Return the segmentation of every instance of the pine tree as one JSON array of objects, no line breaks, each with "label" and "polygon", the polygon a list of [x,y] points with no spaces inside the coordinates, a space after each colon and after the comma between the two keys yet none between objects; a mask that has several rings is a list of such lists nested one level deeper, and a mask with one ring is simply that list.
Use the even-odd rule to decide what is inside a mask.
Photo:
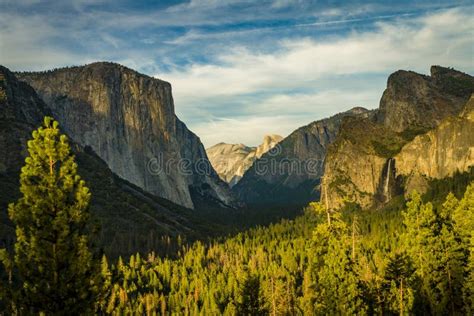
[{"label": "pine tree", "polygon": [[464,306],[467,314],[474,314],[474,235],[472,235],[470,243],[470,254],[468,258],[468,263],[466,267],[466,276],[463,287],[463,294]]},{"label": "pine tree", "polygon": [[390,312],[397,313],[400,315],[410,314],[414,303],[414,292],[413,288],[416,282],[416,279],[414,274],[415,270],[412,265],[411,259],[406,254],[397,252],[391,255],[385,270],[384,283],[387,292],[386,305],[386,310]]},{"label": "pine tree", "polygon": [[466,314],[474,314],[474,181],[467,188],[463,197],[456,206],[452,216],[453,218],[455,230],[460,239],[461,246],[467,263],[464,268],[463,295],[464,306]]},{"label": "pine tree", "polygon": [[88,209],[90,194],[88,189],[77,173],[77,167],[66,136],[60,134],[58,123],[47,116],[44,121],[44,126],[33,132],[33,140],[28,141],[28,150],[29,154],[21,171],[20,182],[20,189],[22,196],[16,203],[9,205],[8,213],[10,218],[16,227],[16,239],[13,262],[20,287],[15,293],[15,301],[17,312],[24,314],[35,313],[58,314],[75,314],[92,313],[94,306],[94,301],[99,286],[96,278],[98,266],[88,247],[87,231]]},{"label": "pine tree", "polygon": [[237,315],[247,316],[260,315],[264,315],[268,314],[268,313],[264,306],[263,295],[262,297],[260,282],[258,276],[248,275],[243,282],[240,294],[240,300],[237,305]]},{"label": "pine tree", "polygon": [[342,235],[338,237],[330,237],[327,254],[324,257],[324,263],[320,268],[318,275],[318,279],[319,301],[322,305],[316,308],[318,314],[333,315],[362,315],[366,313],[366,307],[362,299],[362,292],[354,261],[352,259],[352,253],[351,240],[349,236]]},{"label": "pine tree", "polygon": [[97,300],[98,302],[99,308],[103,311],[107,310],[107,305],[110,299],[110,298],[112,291],[112,274],[109,268],[109,265],[107,259],[105,255],[103,255],[101,262],[101,270],[100,275],[102,283],[102,288],[100,292],[100,295]]},{"label": "pine tree", "polygon": [[418,306],[423,310],[429,309],[429,305],[433,306],[435,302],[439,300],[437,293],[433,293],[433,286],[431,286],[430,273],[435,261],[432,244],[436,239],[437,218],[431,203],[423,204],[420,194],[415,191],[411,194],[411,198],[407,205],[407,209],[402,213],[404,218],[403,222],[406,228],[406,231],[402,238],[408,253],[414,263],[415,269],[418,276],[422,282],[420,286],[420,296],[424,306]]},{"label": "pine tree", "polygon": [[429,312],[433,314],[454,314],[462,308],[462,293],[464,270],[467,252],[463,250],[461,225],[456,224],[456,213],[458,202],[452,194],[448,195],[447,200],[439,211],[435,212],[431,203],[422,204],[420,195],[415,193],[412,198],[404,215],[404,223],[407,228],[404,238],[406,242],[408,252],[414,261],[417,273],[421,280],[421,292],[422,300],[429,308]]},{"label": "pine tree", "polygon": [[340,213],[328,210],[320,203],[311,203],[310,208],[314,213],[318,214],[323,222],[317,225],[313,233],[313,253],[316,258],[317,280],[316,285],[317,298],[314,308],[316,314],[365,314],[366,307],[362,299],[362,292],[356,269],[354,258],[354,238],[347,224],[343,221]]}]

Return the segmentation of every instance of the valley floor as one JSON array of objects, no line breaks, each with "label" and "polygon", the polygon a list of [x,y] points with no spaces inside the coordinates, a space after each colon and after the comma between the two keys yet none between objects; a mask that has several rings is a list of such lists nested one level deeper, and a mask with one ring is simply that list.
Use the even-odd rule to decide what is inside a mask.
[{"label": "valley floor", "polygon": [[474,182],[458,200],[453,194],[442,201],[438,197],[451,190],[459,192],[462,187],[466,188],[465,182],[457,178],[458,186],[452,182],[438,183],[435,189],[424,196],[435,202],[423,204],[420,195],[414,195],[407,205],[401,197],[383,210],[365,211],[348,207],[343,213],[328,213],[320,203],[312,203],[301,216],[264,227],[253,228],[229,238],[207,244],[197,242],[190,246],[183,246],[176,259],[159,258],[152,254],[131,256],[126,262],[121,259],[110,267],[104,257],[102,264],[103,274],[107,276],[107,295],[100,304],[108,312],[148,314],[155,310],[165,314],[214,315],[272,315],[433,314],[459,315],[472,311],[473,252],[469,239],[474,223]]}]

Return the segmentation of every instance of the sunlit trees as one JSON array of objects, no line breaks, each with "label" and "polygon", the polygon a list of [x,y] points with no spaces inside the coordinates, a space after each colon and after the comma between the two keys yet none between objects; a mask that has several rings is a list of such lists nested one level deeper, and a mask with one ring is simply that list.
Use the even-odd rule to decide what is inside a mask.
[{"label": "sunlit trees", "polygon": [[180,252],[173,258],[141,254],[116,259],[103,256],[101,263],[96,263],[87,247],[86,228],[88,192],[79,177],[65,137],[59,134],[57,124],[48,119],[29,145],[30,155],[21,177],[23,197],[10,207],[10,215],[17,228],[17,242],[14,255],[0,249],[0,261],[4,264],[0,274],[0,308],[8,304],[10,313],[39,313],[54,314],[61,308],[73,314],[91,314],[97,306],[99,314],[117,314],[164,315],[177,314],[200,315],[344,315],[472,314],[474,286],[474,185],[469,186],[461,201],[449,194],[443,206],[424,202],[419,194],[413,194],[404,211],[382,212],[365,212],[359,209],[337,211],[328,209],[320,203],[311,203],[303,216],[264,227],[257,227],[222,240],[182,246]]},{"label": "sunlit trees", "polygon": [[407,209],[404,213],[404,223],[407,228],[404,238],[407,248],[416,268],[416,272],[421,282],[420,291],[421,299],[432,314],[454,314],[463,308],[462,293],[466,293],[465,282],[466,271],[468,271],[469,240],[472,233],[471,225],[472,217],[472,204],[469,200],[470,188],[468,188],[462,204],[451,193],[437,213],[431,203],[422,203],[420,195],[415,192],[407,205]]},{"label": "sunlit trees", "polygon": [[12,284],[11,307],[13,312],[23,314],[38,313],[55,314],[67,311],[72,314],[89,313],[93,311],[99,287],[97,264],[88,248],[87,227],[88,214],[87,210],[90,198],[90,194],[84,182],[77,174],[77,166],[71,153],[67,137],[61,134],[58,128],[58,123],[47,116],[44,121],[44,126],[33,132],[33,139],[28,142],[28,156],[21,171],[20,182],[20,189],[22,196],[17,202],[9,206],[9,216],[16,228],[16,240],[12,262],[16,278]]},{"label": "sunlit trees", "polygon": [[356,263],[354,260],[353,236],[351,231],[338,212],[332,212],[324,207],[321,203],[310,203],[310,210],[321,216],[323,221],[315,229],[313,234],[314,250],[314,254],[317,258],[315,267],[317,270],[316,293],[316,303],[314,307],[314,311],[319,314],[363,314],[366,308],[362,299],[362,293],[359,278],[356,272]]},{"label": "sunlit trees", "polygon": [[404,253],[398,252],[394,252],[389,257],[384,276],[385,302],[384,310],[387,312],[396,313],[400,315],[407,315],[412,314],[412,309],[414,304],[415,296],[416,281],[415,270],[411,261],[411,258]]},{"label": "sunlit trees", "polygon": [[243,316],[260,315],[264,315],[268,313],[265,307],[265,303],[263,299],[262,292],[258,275],[247,275],[245,279],[242,284],[240,292],[240,299],[237,303],[237,314]]}]

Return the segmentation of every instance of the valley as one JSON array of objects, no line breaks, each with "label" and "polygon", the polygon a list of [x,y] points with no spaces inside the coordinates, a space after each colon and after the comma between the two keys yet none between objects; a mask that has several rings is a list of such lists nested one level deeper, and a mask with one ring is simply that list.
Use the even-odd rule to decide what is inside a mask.
[{"label": "valley", "polygon": [[213,0],[0,0],[0,316],[88,316],[92,315],[193,316],[455,316],[474,315],[474,2],[466,0],[437,1]]},{"label": "valley", "polygon": [[[91,192],[88,232],[93,239],[91,249],[102,256],[99,273],[103,296],[93,302],[96,309],[111,314],[199,314],[253,315],[370,314],[412,312],[416,314],[443,313],[454,315],[460,310],[469,311],[472,252],[468,243],[472,230],[474,175],[474,77],[456,70],[433,65],[430,77],[400,70],[390,76],[378,109],[369,110],[358,107],[296,129],[286,137],[267,135],[259,147],[220,143],[205,150],[199,138],[175,115],[170,84],[113,63],[94,63],[89,65],[36,73],[30,72],[15,73],[1,66],[0,159],[1,210],[0,237],[3,263],[10,262],[6,254],[18,248],[18,219],[7,212],[27,194],[26,186],[34,186],[22,168],[23,162],[31,163],[34,152],[30,136],[56,127],[47,125],[36,131],[45,116],[51,116],[68,139],[78,172]],[[412,219],[422,215],[424,236]],[[419,262],[413,249],[425,253],[427,263]],[[449,285],[441,282],[446,273],[456,275]],[[442,244],[429,244],[428,235]],[[403,286],[406,293],[403,297],[396,296]],[[2,308],[15,308],[2,301]],[[432,269],[428,276],[422,269]]]}]

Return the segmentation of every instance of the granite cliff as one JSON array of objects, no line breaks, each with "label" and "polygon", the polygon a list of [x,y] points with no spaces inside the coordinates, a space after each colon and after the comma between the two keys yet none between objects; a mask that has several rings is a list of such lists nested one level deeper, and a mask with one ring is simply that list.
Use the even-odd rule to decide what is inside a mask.
[{"label": "granite cliff", "polygon": [[[96,155],[90,147],[83,147],[74,142],[70,142],[78,164],[79,173],[93,193],[90,208],[94,226],[99,227],[98,234],[95,238],[97,244],[110,256],[128,255],[137,251],[145,252],[158,249],[166,250],[166,236],[185,236],[191,239],[214,234],[212,224],[208,223],[191,211],[162,198],[157,197],[122,179],[113,173],[102,159]],[[7,216],[7,204],[19,198],[19,173],[27,154],[26,143],[32,137],[31,132],[42,124],[44,116],[52,114],[48,107],[36,93],[34,89],[24,82],[19,81],[7,68],[0,66],[0,243],[0,247],[9,246],[13,243],[14,228]]]},{"label": "granite cliff", "polygon": [[238,183],[244,174],[252,165],[255,160],[259,158],[265,153],[271,149],[283,139],[283,137],[276,135],[265,135],[262,144],[256,147],[251,147],[240,144],[234,144],[220,143],[206,149],[207,154],[212,165],[222,180],[226,181],[231,188]]},{"label": "granite cliff", "polygon": [[405,179],[404,191],[408,193],[415,189],[420,192],[424,192],[427,188],[429,179],[440,179],[451,176],[456,172],[464,172],[474,165],[474,97],[471,97],[461,114],[457,116],[449,117],[442,122],[439,126],[425,134],[417,136],[414,140],[404,146],[400,152],[394,158],[396,176],[403,176]]},{"label": "granite cliff", "polygon": [[194,208],[193,195],[198,194],[228,205],[234,204],[231,192],[225,183],[221,181],[209,162],[200,139],[187,128],[175,115],[171,85],[164,81],[147,76],[117,64],[100,62],[80,67],[73,67],[38,73],[19,73],[18,78],[32,86],[49,107],[53,115],[60,123],[69,136],[81,146],[89,146],[103,159],[114,173],[150,193],[189,208]]},{"label": "granite cliff", "polygon": [[233,187],[233,191],[247,204],[288,205],[304,205],[308,202],[319,198],[319,185],[322,174],[328,146],[336,139],[342,119],[349,116],[356,116],[367,117],[372,115],[370,111],[362,108],[355,108],[346,112],[338,114],[332,117],[311,123],[296,130],[277,144],[273,149],[262,155],[260,159],[256,160],[240,181]]},{"label": "granite cliff", "polygon": [[382,96],[378,113],[378,121],[382,123],[391,130],[397,132],[401,132],[409,130],[416,131],[426,131],[435,127],[447,116],[457,115],[469,98],[473,90],[474,82],[474,78],[467,74],[448,68],[437,66],[432,66],[430,70],[432,76],[426,76],[410,71],[400,70],[389,76],[386,89]]},{"label": "granite cliff", "polygon": [[342,124],[340,136],[329,148],[322,184],[322,200],[330,208],[336,209],[348,202],[356,203],[365,208],[378,207],[388,202],[397,195],[408,192],[415,188],[421,191],[426,190],[427,179],[445,177],[457,171],[467,171],[468,166],[474,164],[472,160],[472,127],[467,114],[459,118],[461,112],[466,113],[465,106],[474,90],[474,77],[455,70],[434,65],[431,69],[431,76],[426,76],[407,71],[397,71],[389,77],[386,89],[380,101],[380,107],[371,119],[358,118],[347,120]]}]

